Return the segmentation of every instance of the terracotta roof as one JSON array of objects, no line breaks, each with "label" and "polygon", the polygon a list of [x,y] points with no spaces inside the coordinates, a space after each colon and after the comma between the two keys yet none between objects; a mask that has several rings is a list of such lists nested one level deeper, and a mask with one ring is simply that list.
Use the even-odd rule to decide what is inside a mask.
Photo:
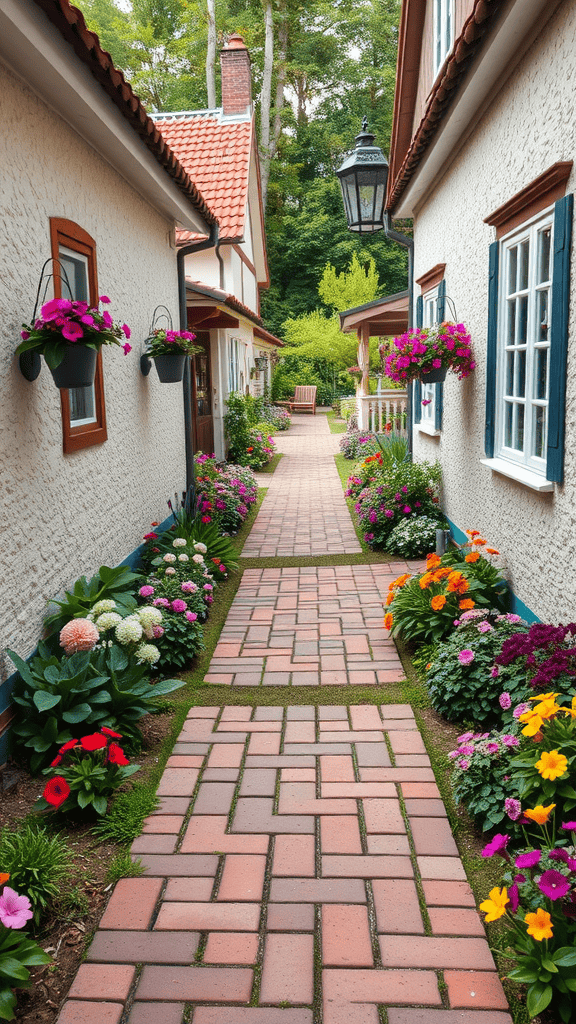
[{"label": "terracotta roof", "polygon": [[216,217],[187,170],[178,160],[120,70],[115,67],[110,54],[103,50],[96,34],[88,30],[83,14],[67,0],[33,0],[47,16],[74,50],[77,56],[88,68],[153,155],[174,181],[179,189],[208,223],[215,223]]},{"label": "terracotta roof", "polygon": [[[228,120],[223,118],[220,109],[199,114],[192,112],[175,115],[156,115],[155,122],[164,138],[178,157],[201,191],[219,223],[221,241],[231,242],[243,240],[245,229],[245,215],[248,192],[249,173],[253,131],[252,120]],[[178,243],[196,239],[190,232],[179,232]]]},{"label": "terracotta roof", "polygon": [[409,296],[408,290],[380,298],[366,304],[343,311],[339,313],[341,332],[346,333],[356,330],[367,331],[370,337],[375,336],[390,336],[403,333],[407,328],[408,318]]},{"label": "terracotta roof", "polygon": [[212,298],[238,312],[259,326],[263,327],[263,322],[260,316],[238,300],[234,295],[224,292],[222,289],[199,282],[186,277],[186,285],[187,291],[192,291],[204,296]]},{"label": "terracotta roof", "polygon": [[[506,0],[474,0],[473,11],[464,23],[461,34],[455,41],[452,49],[440,71],[429,97],[425,112],[394,179],[389,180],[386,206],[389,211],[394,210],[424,157],[440,126],[442,120],[458,92],[467,71],[481,47],[485,35]],[[397,84],[396,112],[401,108],[397,98],[404,84],[399,77]],[[395,166],[399,155],[394,153],[390,163]],[[408,3],[404,0],[403,17],[408,10]],[[410,69],[404,71],[407,81]],[[414,24],[416,31],[419,23],[415,19]],[[413,41],[406,40],[406,48]],[[420,53],[418,46],[414,52]],[[399,69],[403,66],[400,60]]]}]

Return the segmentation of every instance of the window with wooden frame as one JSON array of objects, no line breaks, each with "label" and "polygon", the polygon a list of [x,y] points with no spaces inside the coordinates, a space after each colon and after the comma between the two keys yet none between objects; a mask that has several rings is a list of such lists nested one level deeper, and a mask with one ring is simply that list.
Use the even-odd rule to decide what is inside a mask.
[{"label": "window with wooden frame", "polygon": [[[54,262],[54,297],[88,302],[92,306],[97,306],[99,302],[96,255],[96,244],[89,234],[74,222],[61,218],[50,218],[51,251]],[[107,437],[101,349],[98,354],[96,373],[94,384],[87,388],[60,389],[64,454],[103,443]]]}]

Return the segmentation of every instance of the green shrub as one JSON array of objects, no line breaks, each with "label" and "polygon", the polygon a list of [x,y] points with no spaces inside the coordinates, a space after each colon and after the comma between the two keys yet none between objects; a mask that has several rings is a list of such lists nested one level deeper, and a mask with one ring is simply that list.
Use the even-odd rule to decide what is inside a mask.
[{"label": "green shrub", "polygon": [[349,478],[346,496],[356,497],[355,509],[360,523],[366,532],[364,536],[365,541],[375,547],[385,545],[393,528],[410,517],[425,515],[439,520],[439,524],[443,524],[444,518],[439,508],[439,490],[441,478],[441,468],[438,462],[432,464],[425,462],[414,463],[397,461],[394,448],[390,448],[367,458],[354,470],[354,474]]},{"label": "green shrub", "polygon": [[71,858],[70,851],[64,839],[56,834],[50,834],[44,826],[38,823],[24,821],[14,830],[5,827],[0,833],[0,864],[2,871],[10,875],[9,886],[29,898],[34,916],[34,922],[38,924],[43,913],[49,909],[59,895],[62,882],[68,873]]},{"label": "green shrub", "polygon": [[407,558],[414,558],[423,556],[435,550],[436,542],[436,530],[447,527],[447,521],[442,522],[440,518],[426,515],[416,515],[399,522],[392,530],[387,541],[387,549],[390,553]]},{"label": "green shrub", "polygon": [[525,623],[509,622],[506,616],[495,616],[469,619],[453,631],[452,635],[438,645],[425,679],[433,706],[447,721],[470,722],[477,729],[502,728],[503,723],[511,718],[511,714],[507,709],[521,703],[526,693],[526,674],[518,671],[515,677],[509,676],[506,681],[507,698],[503,698],[504,708],[498,701],[503,692],[502,679],[493,675],[494,660],[501,650],[503,642],[514,633],[528,628]]},{"label": "green shrub", "polygon": [[517,727],[515,722],[513,729],[486,733],[466,733],[458,738],[459,747],[448,756],[455,761],[451,782],[456,803],[463,804],[474,819],[477,826],[484,831],[492,830],[505,822],[507,829],[512,824],[506,812],[505,800],[518,798],[518,788],[511,779],[511,757],[519,741],[516,735]]}]

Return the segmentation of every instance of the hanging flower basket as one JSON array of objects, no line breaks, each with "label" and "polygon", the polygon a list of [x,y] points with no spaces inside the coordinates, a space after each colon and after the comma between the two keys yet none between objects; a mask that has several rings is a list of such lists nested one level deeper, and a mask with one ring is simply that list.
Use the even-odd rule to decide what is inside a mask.
[{"label": "hanging flower basket", "polygon": [[55,367],[49,367],[52,377],[57,388],[74,388],[89,387],[94,383],[98,353],[96,349],[83,344],[66,345],[63,360]]},{"label": "hanging flower basket", "polygon": [[183,381],[185,362],[187,357],[186,353],[180,352],[173,352],[175,353],[161,354],[152,357],[154,361],[160,382],[165,383],[171,383]]},{"label": "hanging flower basket", "polygon": [[405,384],[418,379],[425,383],[436,383],[444,380],[449,370],[457,375],[459,380],[465,379],[476,366],[472,358],[471,338],[464,324],[458,323],[444,322],[433,327],[413,329],[394,339],[392,350],[386,357],[385,372],[392,380]]}]

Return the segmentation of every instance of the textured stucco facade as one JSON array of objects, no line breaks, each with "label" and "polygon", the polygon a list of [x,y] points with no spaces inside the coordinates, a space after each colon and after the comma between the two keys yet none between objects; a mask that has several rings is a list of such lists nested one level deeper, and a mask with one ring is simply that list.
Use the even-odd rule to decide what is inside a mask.
[{"label": "textured stucco facade", "polygon": [[[484,452],[487,323],[488,315],[488,249],[496,234],[483,220],[557,161],[576,160],[576,4],[562,4],[485,111],[482,118],[438,184],[415,215],[415,279],[438,264],[445,263],[446,293],[454,301],[458,318],[470,327],[477,369],[464,383],[449,374],[444,387],[443,428],[439,439],[414,431],[415,458],[442,460],[445,510],[459,529],[478,528],[501,552],[515,595],[544,622],[576,621],[576,342],[575,260],[573,242],[566,398],[564,484],[555,484],[553,493],[538,493],[481,465]],[[574,168],[567,184],[567,192],[574,192],[576,177]]]},{"label": "textured stucco facade", "polygon": [[[101,564],[116,565],[138,546],[151,521],[165,519],[167,497],[185,486],[184,434],[181,384],[161,385],[154,369],[146,379],[140,372],[139,359],[155,307],[161,302],[171,310],[174,322],[179,321],[174,225],[141,198],[128,182],[17,77],[0,65],[3,123],[0,162],[3,169],[0,202],[4,228],[0,252],[0,425],[2,442],[0,448],[2,555],[0,650],[10,646],[26,657],[38,642],[47,599],[57,595],[81,574],[91,575]],[[116,346],[103,349],[107,442],[64,456],[59,394],[44,363],[40,377],[31,384],[21,376],[14,353],[22,323],[31,317],[42,263],[50,256],[49,217],[72,219],[96,241],[99,293],[110,295],[112,317],[131,326],[133,351],[126,357]],[[0,684],[14,669],[4,653],[0,655]]]}]

